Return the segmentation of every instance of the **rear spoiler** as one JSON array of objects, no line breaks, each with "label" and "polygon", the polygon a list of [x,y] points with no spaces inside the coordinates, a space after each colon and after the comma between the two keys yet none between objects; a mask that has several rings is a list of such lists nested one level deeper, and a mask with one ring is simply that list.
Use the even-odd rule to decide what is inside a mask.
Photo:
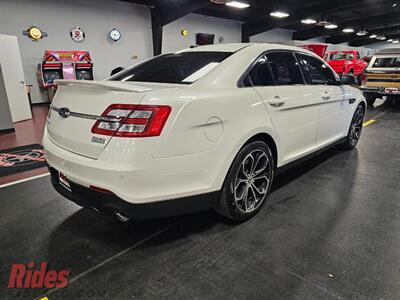
[{"label": "rear spoiler", "polygon": [[99,88],[114,91],[132,92],[139,93],[147,92],[153,90],[150,88],[136,85],[129,83],[117,81],[96,81],[76,80],[55,80],[55,83],[59,86],[78,86],[92,88]]}]

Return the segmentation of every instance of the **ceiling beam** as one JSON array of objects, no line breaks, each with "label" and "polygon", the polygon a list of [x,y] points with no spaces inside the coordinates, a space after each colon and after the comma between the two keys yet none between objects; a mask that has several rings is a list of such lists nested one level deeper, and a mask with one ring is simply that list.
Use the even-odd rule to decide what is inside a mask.
[{"label": "ceiling beam", "polygon": [[[390,43],[386,41],[380,41],[375,39],[368,38],[370,37],[362,39],[349,43],[349,46],[359,47],[377,43],[384,43],[386,42],[389,46],[390,44]],[[387,39],[399,39],[400,37],[400,30],[399,32],[391,34],[386,36]]]},{"label": "ceiling beam", "polygon": [[[355,34],[340,34],[328,37],[326,40],[327,43],[338,44],[346,42],[355,42],[359,40],[362,40],[366,39],[366,36],[358,36],[354,33]],[[400,25],[398,25],[399,21],[396,21],[397,24],[393,26],[387,26],[382,28],[374,29],[367,29],[368,33],[368,37],[370,34],[385,35],[389,35],[394,33],[395,32],[400,30]]]},{"label": "ceiling beam", "polygon": [[382,25],[390,23],[399,22],[399,15],[396,11],[396,13],[383,14],[363,19],[364,18],[355,18],[342,23],[338,22],[339,28],[331,30],[315,26],[311,29],[304,30],[298,31],[294,33],[294,39],[301,40],[305,40],[318,37],[320,36],[324,36],[341,33],[343,28],[349,27],[354,28],[364,28],[373,25]]},{"label": "ceiling beam", "polygon": [[162,26],[164,26],[172,22],[206,6],[209,4],[209,0],[167,0],[169,1],[161,0],[157,0],[155,6],[151,8],[152,14]]},{"label": "ceiling beam", "polygon": [[[253,35],[270,30],[287,26],[296,23],[300,23],[302,19],[314,17],[318,20],[321,17],[325,17],[328,15],[339,11],[352,9],[355,8],[359,8],[362,3],[358,2],[351,2],[347,0],[335,0],[337,1],[321,2],[325,4],[320,4],[305,8],[296,10],[295,12],[291,12],[291,14],[289,18],[278,20],[272,19],[269,15],[260,19],[252,21],[247,23],[249,30],[249,34]],[[370,0],[367,4],[372,4],[378,2],[382,2],[386,0]]]}]

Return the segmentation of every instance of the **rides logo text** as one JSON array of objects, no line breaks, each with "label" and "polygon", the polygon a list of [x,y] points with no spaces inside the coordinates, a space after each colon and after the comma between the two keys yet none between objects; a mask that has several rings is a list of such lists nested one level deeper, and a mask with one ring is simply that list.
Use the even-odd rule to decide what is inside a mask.
[{"label": "rides logo text", "polygon": [[68,270],[54,271],[56,270],[47,270],[48,262],[41,262],[39,266],[35,268],[35,262],[30,262],[27,264],[14,264],[12,265],[8,284],[8,288],[24,288],[28,289],[35,288],[43,288],[50,289],[54,288],[61,289],[67,287],[69,283],[69,279],[70,271]]}]

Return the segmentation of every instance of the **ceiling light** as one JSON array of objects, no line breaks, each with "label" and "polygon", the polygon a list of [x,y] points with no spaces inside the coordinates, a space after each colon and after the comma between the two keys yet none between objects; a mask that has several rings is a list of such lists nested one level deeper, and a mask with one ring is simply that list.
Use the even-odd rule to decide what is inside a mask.
[{"label": "ceiling light", "polygon": [[328,25],[332,24],[332,23],[326,20],[321,20],[317,22],[316,25],[322,27],[324,27]]},{"label": "ceiling light", "polygon": [[305,19],[301,20],[301,23],[306,24],[316,24],[317,22],[316,20],[308,18],[309,19]]},{"label": "ceiling light", "polygon": [[368,34],[369,33],[365,30],[359,30],[356,34],[359,36],[364,36]]},{"label": "ceiling light", "polygon": [[382,35],[383,36],[378,36],[377,39],[382,41],[387,39],[386,38],[386,37]]},{"label": "ceiling light", "polygon": [[327,29],[334,29],[338,28],[338,26],[334,24],[331,24],[323,26]]},{"label": "ceiling light", "polygon": [[393,39],[389,39],[389,40],[386,41],[388,42],[393,42]]},{"label": "ceiling light", "polygon": [[396,44],[400,42],[399,40],[398,40],[393,40],[393,42],[391,43]]},{"label": "ceiling light", "polygon": [[393,7],[397,7],[397,5],[399,4],[395,3],[391,6]]},{"label": "ceiling light", "polygon": [[285,18],[289,16],[289,14],[284,12],[278,11],[273,11],[275,12],[271,12],[270,15],[270,16],[278,18]]},{"label": "ceiling light", "polygon": [[229,1],[231,2],[227,2],[225,5],[241,9],[248,8],[250,5],[247,3],[236,1]]},{"label": "ceiling light", "polygon": [[342,30],[344,33],[353,33],[354,31],[354,29],[350,28],[346,28]]},{"label": "ceiling light", "polygon": [[369,37],[372,39],[377,38],[377,35],[375,34],[371,34]]}]

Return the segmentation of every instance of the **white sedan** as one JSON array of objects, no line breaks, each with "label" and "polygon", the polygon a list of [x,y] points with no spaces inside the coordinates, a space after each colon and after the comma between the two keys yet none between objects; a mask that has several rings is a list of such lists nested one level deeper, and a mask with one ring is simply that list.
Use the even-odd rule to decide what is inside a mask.
[{"label": "white sedan", "polygon": [[[155,218],[214,208],[219,212],[236,221],[245,221],[260,211],[268,196],[276,172],[320,150],[338,144],[345,149],[354,149],[360,137],[366,106],[365,100],[358,89],[343,84],[335,72],[321,59],[309,51],[296,47],[268,44],[225,44],[198,47],[155,57],[118,73],[104,81],[59,81],[57,93],[51,105],[43,140],[53,185],[59,193],[82,206],[112,213],[125,222],[131,218]],[[353,78],[345,76],[341,79],[345,84],[353,82]]]}]

